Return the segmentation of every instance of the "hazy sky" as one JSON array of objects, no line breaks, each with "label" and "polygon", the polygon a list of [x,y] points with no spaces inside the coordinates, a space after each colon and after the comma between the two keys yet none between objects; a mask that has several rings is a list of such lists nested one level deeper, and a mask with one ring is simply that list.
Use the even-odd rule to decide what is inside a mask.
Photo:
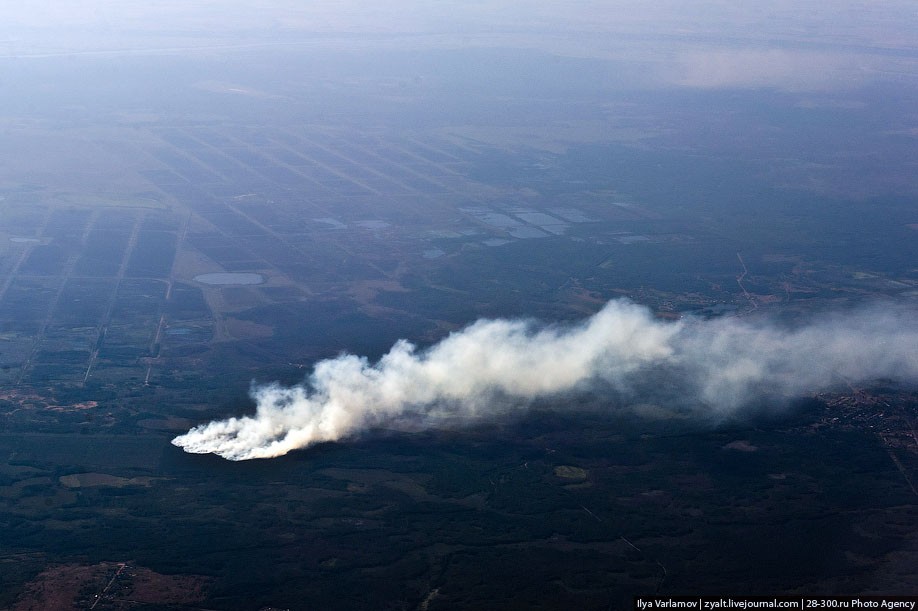
[{"label": "hazy sky", "polygon": [[227,0],[127,2],[118,0],[75,0],[67,3],[47,1],[22,4],[3,3],[0,7],[0,57],[40,57],[83,52],[153,52],[189,53],[196,49],[230,46],[320,44],[346,49],[378,45],[407,48],[484,46],[535,49],[563,55],[632,62],[663,84],[697,88],[752,87],[821,91],[857,86],[874,77],[914,79],[918,69],[918,10],[911,1],[809,0],[718,0],[700,1],[586,0],[552,3],[533,0],[471,1],[436,1],[398,0],[384,4],[350,0],[303,2],[295,0]]},{"label": "hazy sky", "polygon": [[664,0],[649,3],[642,0],[586,0],[551,3],[534,0],[466,1],[440,1],[396,0],[382,4],[353,0],[306,2],[295,0],[207,0],[195,2],[166,0],[144,2],[116,0],[75,0],[64,2],[46,0],[26,3],[4,3],[0,8],[0,31],[3,37],[25,39],[39,31],[65,31],[88,44],[105,44],[99,33],[191,34],[215,37],[257,32],[463,33],[468,35],[521,32],[564,33],[583,32],[632,33],[709,36],[711,40],[736,38],[759,41],[818,40],[825,42],[892,47],[914,46],[918,30],[918,9],[908,0],[867,1],[838,0],[828,3],[821,0],[714,0],[691,2]]}]

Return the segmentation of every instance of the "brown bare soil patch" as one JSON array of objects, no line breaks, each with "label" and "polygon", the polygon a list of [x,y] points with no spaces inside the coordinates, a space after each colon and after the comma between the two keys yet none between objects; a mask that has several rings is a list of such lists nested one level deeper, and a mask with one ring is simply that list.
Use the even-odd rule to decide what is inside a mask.
[{"label": "brown bare soil patch", "polygon": [[99,486],[120,488],[128,486],[136,486],[149,487],[155,478],[145,477],[125,478],[102,473],[81,473],[62,476],[58,479],[63,486],[70,488],[93,487]]},{"label": "brown bare soil patch", "polygon": [[238,339],[262,338],[274,336],[274,329],[270,326],[233,318],[227,318],[225,321],[226,332],[231,336]]},{"label": "brown bare soil patch", "polygon": [[722,447],[725,449],[735,450],[743,452],[756,452],[759,448],[746,440],[735,440]]},{"label": "brown bare soil patch", "polygon": [[399,282],[392,280],[365,280],[351,283],[347,291],[355,300],[364,305],[372,305],[372,303],[380,292],[409,292],[409,290],[402,286]]},{"label": "brown bare soil patch", "polygon": [[60,412],[86,410],[98,407],[98,402],[94,401],[87,401],[64,405],[55,404],[53,397],[46,396],[27,391],[11,390],[0,392],[0,400],[8,401],[18,406],[19,409],[40,409]]},{"label": "brown bare soil patch", "polygon": [[189,605],[201,602],[205,598],[210,579],[201,576],[191,575],[162,575],[146,568],[119,562],[106,562],[93,565],[58,565],[50,566],[27,585],[24,592],[11,611],[83,610],[92,608],[98,599],[99,608],[122,610],[134,608],[139,604]]}]

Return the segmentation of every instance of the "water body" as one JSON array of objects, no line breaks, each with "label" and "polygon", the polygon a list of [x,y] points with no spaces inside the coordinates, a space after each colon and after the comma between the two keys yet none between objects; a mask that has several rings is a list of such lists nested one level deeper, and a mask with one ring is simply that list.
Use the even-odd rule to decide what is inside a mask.
[{"label": "water body", "polygon": [[343,223],[333,218],[316,218],[312,220],[314,220],[329,226],[332,228],[339,229],[346,228],[346,224]]},{"label": "water body", "polygon": [[529,226],[521,226],[521,227],[508,231],[510,235],[516,238],[522,239],[539,238],[546,237],[548,234],[538,228]]},{"label": "water body", "polygon": [[560,217],[567,221],[575,223],[592,222],[596,220],[591,218],[578,209],[572,208],[552,208],[550,211]]},{"label": "water body", "polygon": [[435,259],[444,256],[446,252],[438,248],[432,248],[423,251],[423,257],[426,259]]},{"label": "water body", "polygon": [[255,285],[264,283],[265,279],[263,275],[255,273],[209,273],[196,276],[194,280],[200,283],[211,285]]},{"label": "water body", "polygon": [[390,227],[390,223],[380,220],[365,220],[361,221],[357,221],[355,224],[364,229],[373,230],[379,230],[384,229]]}]

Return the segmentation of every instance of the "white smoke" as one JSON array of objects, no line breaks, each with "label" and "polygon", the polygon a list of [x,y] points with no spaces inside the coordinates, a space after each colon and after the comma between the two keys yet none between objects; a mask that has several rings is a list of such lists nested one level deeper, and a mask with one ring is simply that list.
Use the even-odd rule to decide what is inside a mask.
[{"label": "white smoke", "polygon": [[373,427],[411,421],[427,426],[484,419],[509,406],[523,408],[533,399],[594,390],[625,396],[659,382],[686,407],[725,415],[762,396],[786,397],[835,385],[885,377],[918,382],[918,318],[913,310],[886,306],[827,316],[815,322],[794,328],[730,318],[707,320],[689,318],[676,322],[657,321],[646,308],[618,299],[582,323],[564,326],[540,326],[530,321],[481,320],[423,351],[401,339],[377,363],[349,354],[319,362],[305,384],[287,388],[276,384],[253,387],[252,396],[257,405],[255,415],[210,422],[174,439],[172,443],[191,453],[214,453],[231,460],[275,457],[319,442],[343,439]]}]

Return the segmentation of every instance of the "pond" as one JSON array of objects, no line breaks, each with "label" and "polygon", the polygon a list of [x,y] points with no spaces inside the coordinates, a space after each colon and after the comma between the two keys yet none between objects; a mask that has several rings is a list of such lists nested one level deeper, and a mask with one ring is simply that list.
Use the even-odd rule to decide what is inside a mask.
[{"label": "pond", "polygon": [[200,283],[211,285],[255,285],[264,283],[265,279],[261,274],[253,273],[209,273],[196,276],[194,280]]}]

